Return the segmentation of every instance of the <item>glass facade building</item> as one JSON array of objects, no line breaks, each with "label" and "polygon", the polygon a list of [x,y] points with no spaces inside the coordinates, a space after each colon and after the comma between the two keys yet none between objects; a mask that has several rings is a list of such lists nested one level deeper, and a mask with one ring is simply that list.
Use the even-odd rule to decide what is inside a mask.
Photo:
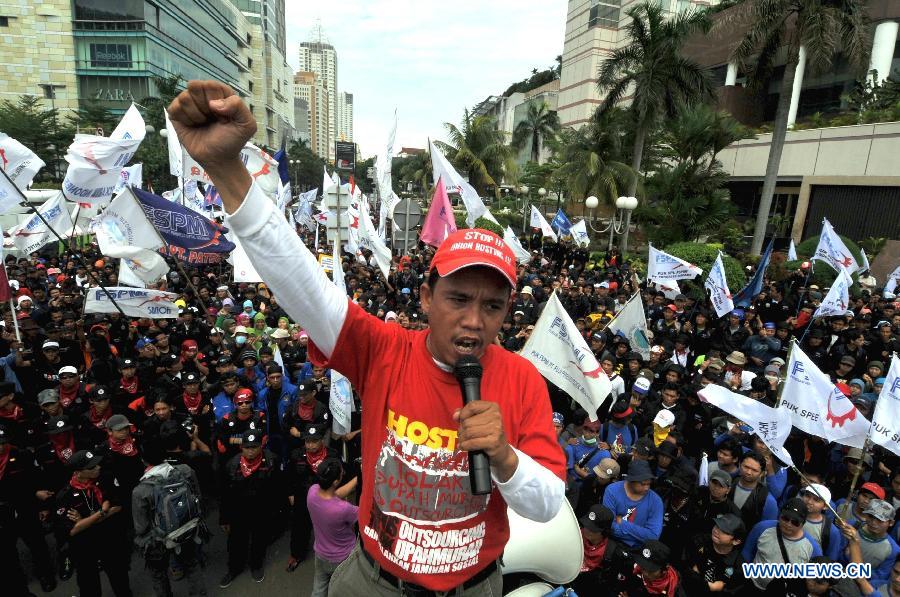
[{"label": "glass facade building", "polygon": [[214,78],[230,85],[240,94],[249,96],[249,90],[242,87],[241,76],[250,66],[240,50],[249,46],[250,40],[238,31],[236,11],[228,0],[73,0],[73,33],[75,38],[76,68],[79,84],[79,95],[82,100],[94,99],[115,113],[121,113],[133,102],[155,95],[153,76],[165,77],[179,75],[185,80]]}]

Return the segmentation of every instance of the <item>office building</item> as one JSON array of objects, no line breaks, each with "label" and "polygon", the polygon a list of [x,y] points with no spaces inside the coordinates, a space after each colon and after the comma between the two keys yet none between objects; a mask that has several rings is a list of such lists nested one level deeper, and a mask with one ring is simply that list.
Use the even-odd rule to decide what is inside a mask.
[{"label": "office building", "polygon": [[330,146],[333,152],[333,142],[329,146],[328,133],[328,110],[327,93],[322,80],[314,72],[300,71],[294,74],[294,90],[295,98],[305,102],[307,106],[306,116],[310,147],[315,154],[323,158],[328,156]]},{"label": "office building", "polygon": [[340,92],[338,96],[338,116],[337,135],[339,140],[346,141],[353,141],[353,94],[346,92]]},{"label": "office building", "polygon": [[334,161],[334,144],[337,134],[338,109],[337,104],[338,97],[337,86],[337,55],[335,49],[329,42],[320,24],[316,24],[309,36],[309,40],[301,43],[299,50],[299,71],[314,73],[318,83],[324,91],[324,102],[316,107],[318,117],[315,122],[319,128],[316,132],[318,148],[316,152],[320,157]]}]

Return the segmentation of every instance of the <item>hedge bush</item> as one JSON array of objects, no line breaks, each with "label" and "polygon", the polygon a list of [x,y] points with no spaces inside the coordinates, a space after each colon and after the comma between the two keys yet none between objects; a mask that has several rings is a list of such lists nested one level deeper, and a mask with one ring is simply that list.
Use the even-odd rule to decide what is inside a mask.
[{"label": "hedge bush", "polygon": [[[813,271],[809,279],[809,284],[814,284],[823,289],[832,285],[838,272],[825,262],[817,260],[813,264]],[[815,252],[820,236],[816,235],[801,242],[796,248],[799,259],[785,262],[784,267],[789,272],[799,269],[803,261],[807,261]],[[844,243],[858,263],[861,263],[861,254],[859,246],[849,238],[839,235]],[[860,290],[857,283],[858,274],[852,274],[854,284],[850,291],[853,296]]]}]

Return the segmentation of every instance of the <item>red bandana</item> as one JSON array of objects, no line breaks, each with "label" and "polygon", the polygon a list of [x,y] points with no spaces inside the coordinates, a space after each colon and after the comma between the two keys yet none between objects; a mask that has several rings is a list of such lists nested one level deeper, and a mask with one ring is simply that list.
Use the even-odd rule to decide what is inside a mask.
[{"label": "red bandana", "polygon": [[60,460],[65,463],[71,458],[75,451],[74,434],[70,431],[67,432],[48,435],[55,453]]},{"label": "red bandana", "polygon": [[190,413],[195,415],[199,413],[203,397],[201,392],[198,392],[194,395],[189,394],[186,390],[183,393],[183,402]]},{"label": "red bandana", "polygon": [[[669,597],[674,597],[679,580],[677,572],[671,566],[667,566],[663,574],[655,580],[649,582],[641,576],[643,585],[649,595],[663,595]],[[641,570],[639,566],[635,565],[634,570],[635,575],[641,575]]]},{"label": "red bandana", "polygon": [[308,404],[308,405],[301,401],[298,407],[298,415],[301,420],[309,422],[313,421],[315,402]]},{"label": "red bandana", "polygon": [[63,408],[68,408],[74,401],[77,397],[81,385],[79,381],[71,390],[66,390],[61,384],[58,389],[60,402]]},{"label": "red bandana", "polygon": [[18,421],[24,417],[24,413],[22,407],[16,404],[11,410],[0,410],[0,418],[1,418],[13,421]]},{"label": "red bandana", "polygon": [[325,449],[321,448],[317,453],[314,453],[307,451],[306,456],[306,460],[313,472],[317,472],[318,467],[325,459],[327,454]]},{"label": "red bandana", "polygon": [[137,395],[138,391],[138,376],[133,376],[135,377],[129,378],[121,377],[120,382],[120,386],[123,391],[129,394],[133,395]]},{"label": "red bandana", "polygon": [[111,434],[108,439],[108,443],[110,450],[121,455],[128,456],[137,456],[137,451],[135,448],[134,438],[130,436],[124,440],[116,440]]},{"label": "red bandana", "polygon": [[110,405],[101,413],[96,413],[94,405],[92,404],[89,410],[89,415],[91,423],[96,427],[100,429],[105,429],[106,422],[113,413]]},{"label": "red bandana", "polygon": [[87,495],[91,495],[99,507],[103,502],[103,496],[99,487],[93,479],[85,481],[80,481],[77,477],[77,473],[74,472],[70,480],[70,486],[74,488],[82,491]]},{"label": "red bandana", "polygon": [[262,456],[263,456],[261,451],[257,458],[252,461],[248,461],[243,455],[240,458],[240,470],[244,478],[248,477],[254,473],[260,466],[263,460]]},{"label": "red bandana", "polygon": [[604,537],[600,543],[596,545],[589,542],[586,537],[582,534],[584,550],[584,558],[581,570],[583,572],[591,571],[599,567],[603,560],[608,543],[608,538]]},{"label": "red bandana", "polygon": [[11,453],[10,449],[6,449],[6,450],[0,457],[0,480],[4,477],[6,467]]}]

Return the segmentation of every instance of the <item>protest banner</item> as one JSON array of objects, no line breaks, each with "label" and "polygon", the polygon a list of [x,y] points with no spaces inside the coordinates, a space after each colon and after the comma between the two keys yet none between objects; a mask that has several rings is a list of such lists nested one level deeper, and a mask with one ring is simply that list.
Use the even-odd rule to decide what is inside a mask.
[{"label": "protest banner", "polygon": [[647,279],[652,282],[660,282],[675,281],[694,278],[702,273],[702,269],[674,256],[659,250],[650,245],[649,250],[648,268]]},{"label": "protest banner", "polygon": [[125,287],[108,287],[105,292],[102,288],[89,288],[85,302],[85,313],[117,313],[116,305],[110,300],[110,294],[126,316],[132,317],[158,319],[177,318],[179,313],[179,308],[174,302],[177,298],[176,294],[156,290]]}]

